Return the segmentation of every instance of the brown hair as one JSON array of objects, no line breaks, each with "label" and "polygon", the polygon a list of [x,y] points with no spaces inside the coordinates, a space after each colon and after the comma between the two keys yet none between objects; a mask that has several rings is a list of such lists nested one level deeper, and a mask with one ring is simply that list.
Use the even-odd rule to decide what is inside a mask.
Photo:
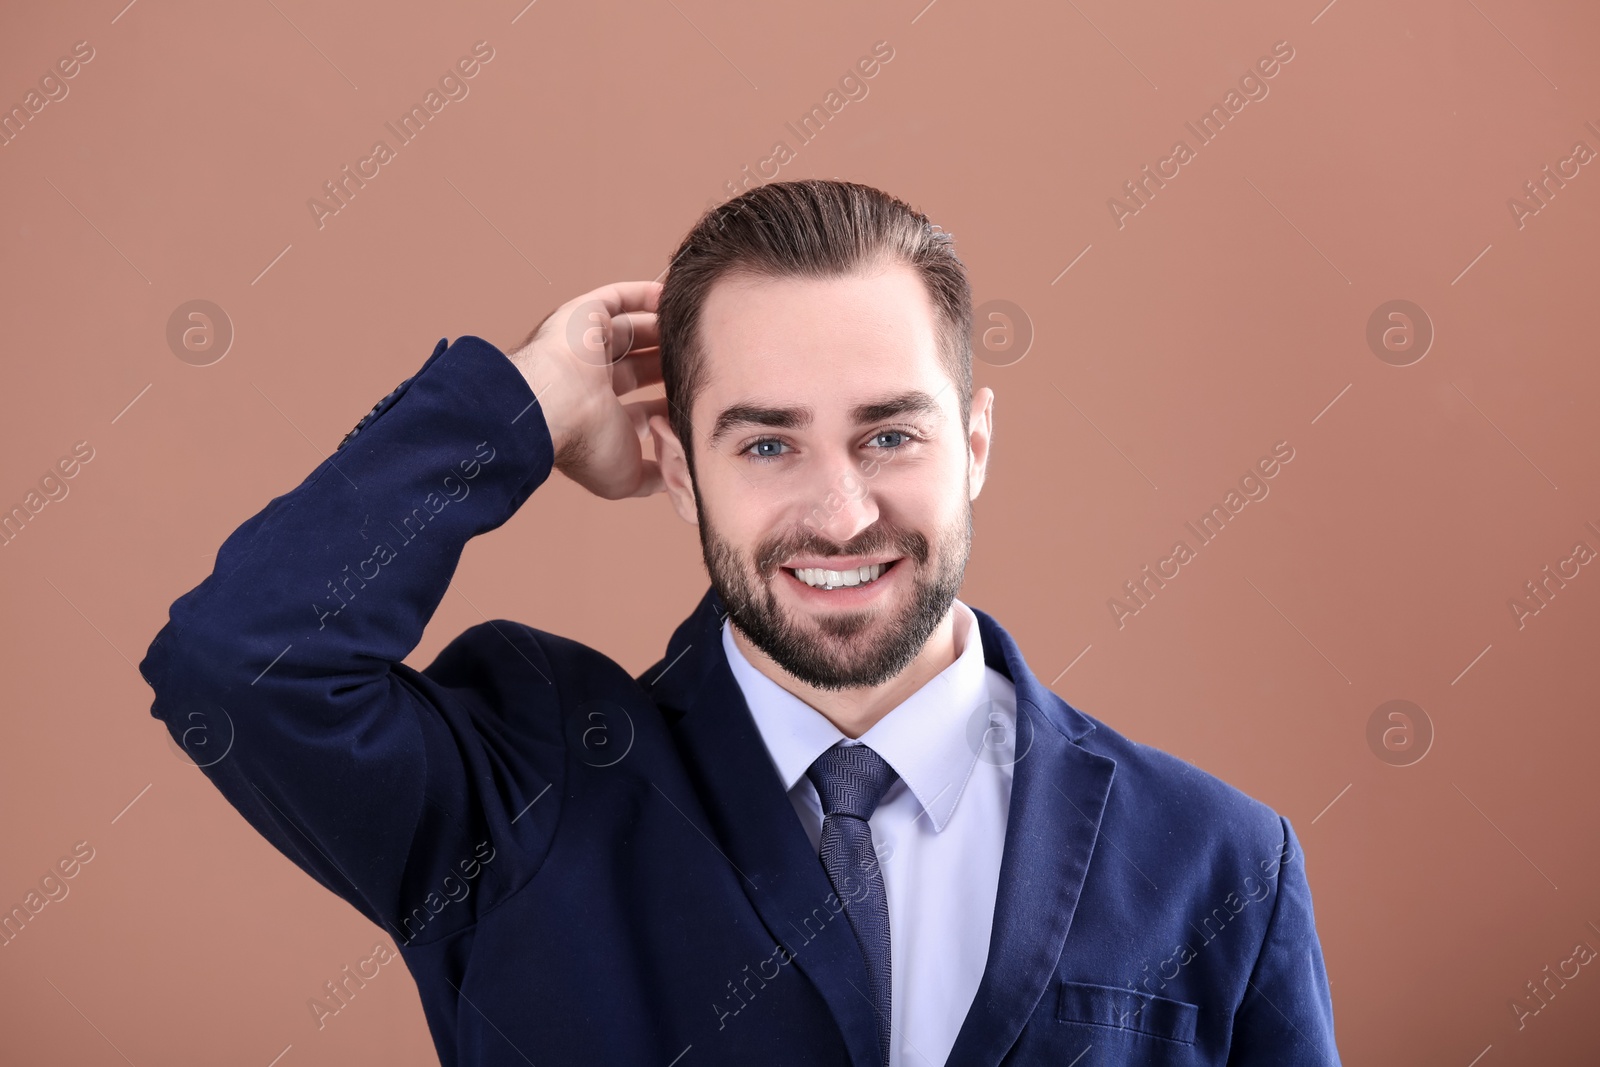
[{"label": "brown hair", "polygon": [[761,185],[705,213],[682,242],[669,267],[658,308],[661,365],[672,429],[683,446],[693,475],[691,405],[705,381],[704,354],[697,335],[700,310],[715,281],[730,275],[776,278],[830,278],[865,272],[897,261],[913,268],[924,282],[937,312],[941,357],[958,393],[963,428],[971,416],[971,292],[964,266],[954,252],[952,237],[901,200],[867,185],[835,180],[809,179]]}]

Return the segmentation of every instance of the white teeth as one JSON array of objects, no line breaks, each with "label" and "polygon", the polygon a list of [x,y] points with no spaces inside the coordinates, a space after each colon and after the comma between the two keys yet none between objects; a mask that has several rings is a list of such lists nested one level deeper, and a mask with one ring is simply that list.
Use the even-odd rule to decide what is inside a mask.
[{"label": "white teeth", "polygon": [[885,569],[886,565],[879,564],[850,569],[843,572],[818,568],[797,569],[793,573],[803,582],[817,588],[831,589],[842,587],[850,587],[874,581],[881,576]]}]

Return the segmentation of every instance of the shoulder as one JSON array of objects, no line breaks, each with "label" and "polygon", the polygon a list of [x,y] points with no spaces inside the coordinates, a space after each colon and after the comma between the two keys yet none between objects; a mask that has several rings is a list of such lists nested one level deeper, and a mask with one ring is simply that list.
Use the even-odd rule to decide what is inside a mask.
[{"label": "shoulder", "polygon": [[1275,868],[1287,843],[1286,821],[1272,807],[1214,775],[1166,751],[1132,740],[1097,718],[1078,711],[1094,728],[1078,741],[1085,749],[1116,761],[1116,767],[1106,813],[1112,822],[1137,827],[1139,836],[1164,850],[1228,855],[1236,862]]}]

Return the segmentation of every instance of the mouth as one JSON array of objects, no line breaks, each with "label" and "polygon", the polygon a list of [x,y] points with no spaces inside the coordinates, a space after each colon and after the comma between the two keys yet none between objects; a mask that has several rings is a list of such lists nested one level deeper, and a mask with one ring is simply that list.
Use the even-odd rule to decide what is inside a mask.
[{"label": "mouth", "polygon": [[876,598],[892,580],[898,569],[899,559],[840,569],[821,567],[779,568],[804,599],[827,604],[858,604]]}]

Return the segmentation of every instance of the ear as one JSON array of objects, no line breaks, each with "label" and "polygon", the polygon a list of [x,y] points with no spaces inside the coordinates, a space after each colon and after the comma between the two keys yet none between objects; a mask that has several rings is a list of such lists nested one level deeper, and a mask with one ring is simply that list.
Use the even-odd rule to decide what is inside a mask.
[{"label": "ear", "polygon": [[680,518],[692,525],[699,525],[695,499],[695,491],[682,445],[666,417],[653,414],[648,423],[666,492]]},{"label": "ear", "polygon": [[994,392],[990,388],[984,387],[974,391],[969,424],[969,463],[970,499],[976,500],[984,483],[992,438]]}]

